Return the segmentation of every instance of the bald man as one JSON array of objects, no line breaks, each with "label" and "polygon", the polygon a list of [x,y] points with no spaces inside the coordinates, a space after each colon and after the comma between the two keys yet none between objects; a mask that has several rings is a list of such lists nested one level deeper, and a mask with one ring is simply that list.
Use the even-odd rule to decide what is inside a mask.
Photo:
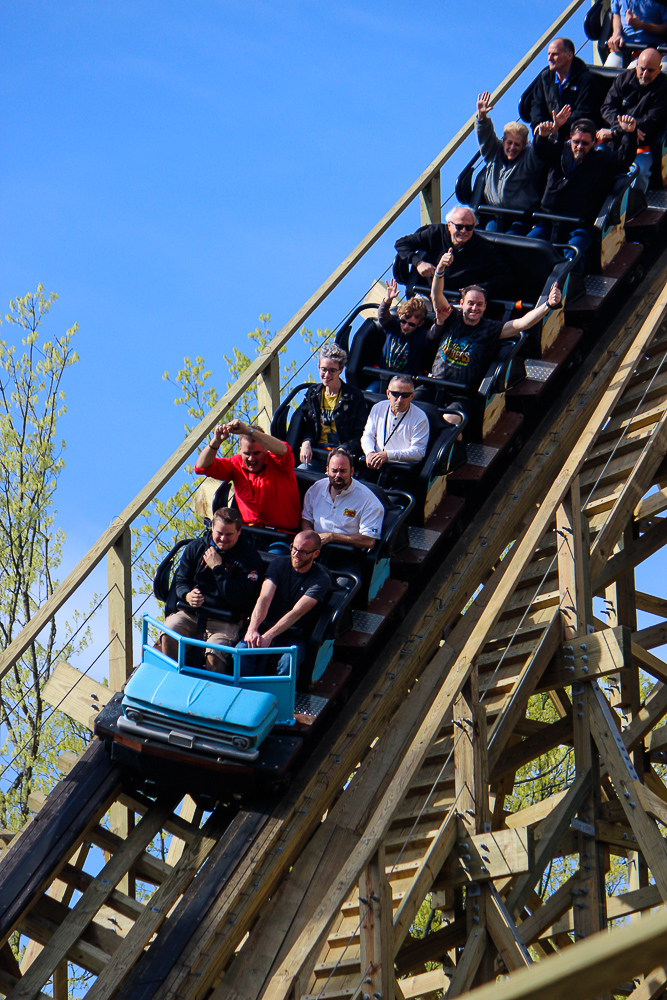
[{"label": "bald man", "polygon": [[609,90],[601,109],[603,119],[608,126],[599,130],[597,135],[598,141],[613,142],[620,138],[621,132],[618,122],[620,116],[629,115],[635,118],[637,127],[638,151],[635,161],[641,170],[636,187],[645,192],[648,187],[652,162],[651,145],[661,137],[667,125],[667,78],[661,71],[661,55],[655,48],[646,48],[639,55],[636,66],[619,73]]},{"label": "bald man", "polygon": [[[267,648],[271,646],[297,646],[297,670],[305,658],[306,640],[317,620],[318,606],[327,596],[332,587],[332,581],[327,569],[314,562],[323,547],[320,537],[314,530],[303,530],[296,535],[292,544],[290,557],[277,557],[269,564],[258,600],[252,612],[244,641],[238,644],[242,648]],[[267,672],[266,657],[245,657],[244,674],[260,674]],[[290,673],[290,655],[286,653],[280,656],[276,670],[278,674],[285,675]]]}]

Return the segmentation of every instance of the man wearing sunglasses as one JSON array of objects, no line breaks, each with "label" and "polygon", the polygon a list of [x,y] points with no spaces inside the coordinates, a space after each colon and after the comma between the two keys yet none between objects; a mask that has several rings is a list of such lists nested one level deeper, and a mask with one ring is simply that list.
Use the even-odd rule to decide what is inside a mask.
[{"label": "man wearing sunglasses", "polygon": [[[305,529],[296,535],[290,549],[290,556],[274,558],[268,567],[259,597],[252,612],[244,641],[238,644],[242,648],[267,648],[271,646],[297,646],[297,670],[305,658],[306,638],[316,623],[318,615],[317,607],[327,596],[332,587],[332,581],[327,569],[314,562],[322,547],[320,536],[314,531]],[[247,658],[252,664],[251,668],[243,667],[246,673],[261,674],[268,670],[264,656]],[[281,676],[290,672],[290,654],[281,654],[275,672]]]},{"label": "man wearing sunglasses", "polygon": [[400,238],[395,245],[397,256],[394,267],[394,274],[398,282],[406,284],[406,294],[408,298],[414,294],[415,287],[429,287],[436,265],[446,255],[445,289],[454,290],[470,284],[477,284],[483,287],[490,298],[501,297],[512,280],[511,272],[491,242],[475,231],[477,219],[472,209],[458,204],[446,215],[446,224],[438,224],[422,227],[412,234]]},{"label": "man wearing sunglasses", "polygon": [[414,386],[412,379],[408,376],[398,375],[391,379],[387,392],[387,400],[375,404],[369,414],[361,441],[368,468],[378,471],[388,462],[415,464],[423,459],[428,445],[429,425],[427,416],[419,407],[413,404]]}]

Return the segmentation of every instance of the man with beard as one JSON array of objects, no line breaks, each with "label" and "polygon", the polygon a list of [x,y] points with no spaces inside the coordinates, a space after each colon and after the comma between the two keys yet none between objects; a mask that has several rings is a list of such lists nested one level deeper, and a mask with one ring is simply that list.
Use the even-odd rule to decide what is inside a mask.
[{"label": "man with beard", "polygon": [[313,529],[320,535],[322,547],[332,542],[343,543],[361,549],[371,549],[380,537],[384,512],[382,504],[366,486],[354,479],[354,461],[351,453],[339,446],[328,455],[327,476],[309,488],[304,497],[301,525],[302,530]]}]

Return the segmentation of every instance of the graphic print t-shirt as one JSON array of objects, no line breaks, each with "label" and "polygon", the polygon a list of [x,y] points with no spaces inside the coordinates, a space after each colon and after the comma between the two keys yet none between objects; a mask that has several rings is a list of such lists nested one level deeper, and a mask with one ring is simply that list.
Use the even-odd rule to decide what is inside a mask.
[{"label": "graphic print t-shirt", "polygon": [[442,326],[436,326],[434,332],[439,345],[432,369],[432,376],[457,382],[466,387],[473,387],[480,382],[484,375],[485,371],[499,344],[499,339],[504,323],[482,318],[479,323],[473,326],[466,325],[461,314],[456,312],[450,315]]}]

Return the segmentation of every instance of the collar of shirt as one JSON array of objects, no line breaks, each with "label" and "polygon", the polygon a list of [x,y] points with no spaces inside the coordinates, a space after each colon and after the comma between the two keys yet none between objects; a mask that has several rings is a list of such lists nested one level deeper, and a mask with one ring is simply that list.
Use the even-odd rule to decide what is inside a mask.
[{"label": "collar of shirt", "polygon": [[333,504],[336,499],[340,499],[347,498],[354,490],[356,483],[352,480],[349,487],[335,494],[331,491],[331,483],[325,492]]}]

